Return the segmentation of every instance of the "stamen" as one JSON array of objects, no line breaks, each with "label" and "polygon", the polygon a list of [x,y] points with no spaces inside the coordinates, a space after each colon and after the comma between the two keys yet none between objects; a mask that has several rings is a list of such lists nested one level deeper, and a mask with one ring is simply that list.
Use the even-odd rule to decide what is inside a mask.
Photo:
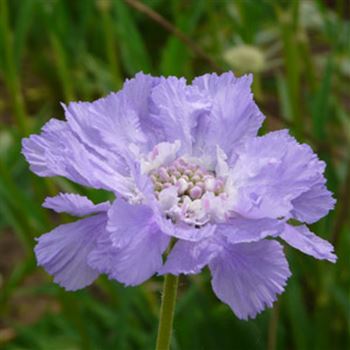
[{"label": "stamen", "polygon": [[205,205],[202,200],[205,193],[211,193],[213,197],[225,198],[224,185],[224,180],[216,177],[215,172],[207,170],[195,164],[190,164],[180,157],[167,166],[163,166],[150,172],[150,177],[154,185],[155,192],[158,199],[163,190],[175,186],[175,196],[174,208],[169,208],[166,213],[168,217],[175,221],[179,219],[195,225],[202,225],[209,220],[204,218],[206,214]]}]

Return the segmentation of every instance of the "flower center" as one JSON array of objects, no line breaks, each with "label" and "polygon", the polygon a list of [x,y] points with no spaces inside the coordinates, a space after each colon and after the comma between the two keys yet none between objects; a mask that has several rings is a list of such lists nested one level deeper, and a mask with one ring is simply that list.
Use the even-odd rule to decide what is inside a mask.
[{"label": "flower center", "polygon": [[216,197],[221,198],[225,197],[224,187],[225,183],[223,179],[215,176],[215,172],[209,171],[198,165],[189,163],[182,158],[178,158],[167,166],[163,166],[150,172],[150,176],[153,182],[156,196],[159,201],[163,204],[163,208],[168,216],[175,222],[180,220],[190,224],[202,225],[209,221],[210,217],[208,214],[208,200]]}]

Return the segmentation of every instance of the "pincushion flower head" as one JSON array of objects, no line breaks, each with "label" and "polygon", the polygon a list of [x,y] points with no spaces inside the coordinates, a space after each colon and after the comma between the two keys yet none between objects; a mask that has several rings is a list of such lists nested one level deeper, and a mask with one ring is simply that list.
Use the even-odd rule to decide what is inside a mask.
[{"label": "pincushion flower head", "polygon": [[238,78],[229,72],[221,75],[207,74],[195,79],[188,85],[185,79],[156,77],[140,73],[126,82],[122,90],[91,103],[79,102],[64,106],[66,121],[52,119],[44,126],[40,135],[33,135],[23,141],[23,152],[33,172],[40,176],[62,176],[84,186],[111,191],[115,196],[115,201],[93,204],[88,198],[75,194],[62,194],[45,199],[44,206],[60,213],[64,212],[82,218],[75,222],[63,225],[39,237],[35,250],[38,263],[54,276],[54,281],[68,290],[74,291],[90,284],[102,273],[128,286],[139,285],[156,274],[197,274],[208,265],[212,278],[212,288],[219,299],[230,306],[234,313],[241,319],[254,317],[266,307],[271,307],[277,296],[282,292],[291,273],[280,241],[285,241],[293,247],[316,258],[335,262],[332,245],[311,232],[306,225],[316,222],[332,209],[335,201],[326,187],[324,175],[325,165],[307,145],[298,143],[286,130],[271,132],[263,136],[256,136],[264,118],[254,102],[250,87],[252,80],[250,75]]}]

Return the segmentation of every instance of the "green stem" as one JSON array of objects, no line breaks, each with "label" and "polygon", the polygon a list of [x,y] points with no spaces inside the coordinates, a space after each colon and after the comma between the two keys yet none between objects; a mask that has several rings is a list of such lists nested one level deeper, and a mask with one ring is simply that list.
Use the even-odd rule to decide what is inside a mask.
[{"label": "green stem", "polygon": [[156,350],[169,350],[170,346],[173,324],[174,312],[175,308],[177,291],[178,285],[178,276],[167,274],[164,280],[162,300],[161,306],[158,332]]},{"label": "green stem", "polygon": [[21,89],[20,79],[15,62],[13,47],[13,34],[11,30],[9,22],[8,3],[6,0],[0,0],[0,41],[2,41],[2,50],[4,51],[3,60],[3,70],[4,80],[7,87],[12,105],[14,118],[15,118],[19,132],[20,132],[21,136],[27,135],[28,131],[28,123],[24,101]]},{"label": "green stem", "polygon": [[62,42],[59,37],[57,33],[52,32],[50,36],[51,43],[55,58],[56,58],[57,71],[59,78],[61,81],[65,102],[75,101],[74,83],[70,76],[67,54],[64,47]]},{"label": "green stem", "polygon": [[110,13],[110,6],[104,4],[102,7],[100,4],[100,9],[102,17],[102,26],[105,38],[106,52],[107,57],[114,84],[114,89],[119,89],[122,85],[122,81],[116,45],[113,24],[113,20]]},{"label": "green stem", "polygon": [[288,11],[284,10],[281,8],[277,7],[277,15],[279,20],[281,31],[281,37],[283,44],[284,63],[285,65],[288,96],[293,118],[293,130],[295,135],[301,138],[304,131],[303,124],[303,117],[301,109],[301,97],[300,93],[301,85],[301,80],[300,53],[299,36],[297,18],[292,16],[298,11],[298,1],[294,1],[292,4],[292,9]]},{"label": "green stem", "polygon": [[275,350],[277,346],[277,333],[278,329],[279,309],[279,303],[276,303],[273,308],[271,314],[268,329],[268,340],[267,349],[270,350]]}]

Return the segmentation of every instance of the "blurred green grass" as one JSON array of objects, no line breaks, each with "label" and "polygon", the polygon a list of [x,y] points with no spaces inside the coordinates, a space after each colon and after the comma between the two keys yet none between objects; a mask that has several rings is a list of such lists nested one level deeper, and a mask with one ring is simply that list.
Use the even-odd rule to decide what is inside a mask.
[{"label": "blurred green grass", "polygon": [[[53,216],[40,207],[46,195],[64,191],[79,191],[98,201],[103,200],[108,194],[79,187],[61,178],[43,179],[30,174],[20,151],[20,137],[38,131],[45,121],[52,116],[64,117],[58,101],[92,100],[121,87],[123,80],[141,70],[156,75],[182,75],[190,80],[195,76],[209,71],[234,69],[237,74],[253,71],[256,75],[253,87],[258,104],[267,117],[263,132],[288,127],[300,142],[308,142],[327,163],[328,184],[338,200],[336,208],[329,216],[313,226],[314,232],[333,242],[339,259],[336,265],[318,261],[287,248],[287,253],[293,273],[286,290],[274,307],[248,322],[237,320],[228,307],[218,301],[211,290],[209,273],[182,279],[175,319],[174,350],[217,349],[350,349],[350,146],[350,4],[348,0],[293,0],[287,1],[221,0],[146,0],[142,1],[106,0],[0,0],[0,348],[11,350],[28,349],[153,349],[156,336],[161,280],[156,277],[139,288],[126,288],[103,277],[91,287],[75,293],[66,293],[51,282],[49,276],[36,267],[32,251],[34,237],[50,230],[59,222],[67,220],[64,216]],[[169,31],[157,15],[173,24]]]}]

